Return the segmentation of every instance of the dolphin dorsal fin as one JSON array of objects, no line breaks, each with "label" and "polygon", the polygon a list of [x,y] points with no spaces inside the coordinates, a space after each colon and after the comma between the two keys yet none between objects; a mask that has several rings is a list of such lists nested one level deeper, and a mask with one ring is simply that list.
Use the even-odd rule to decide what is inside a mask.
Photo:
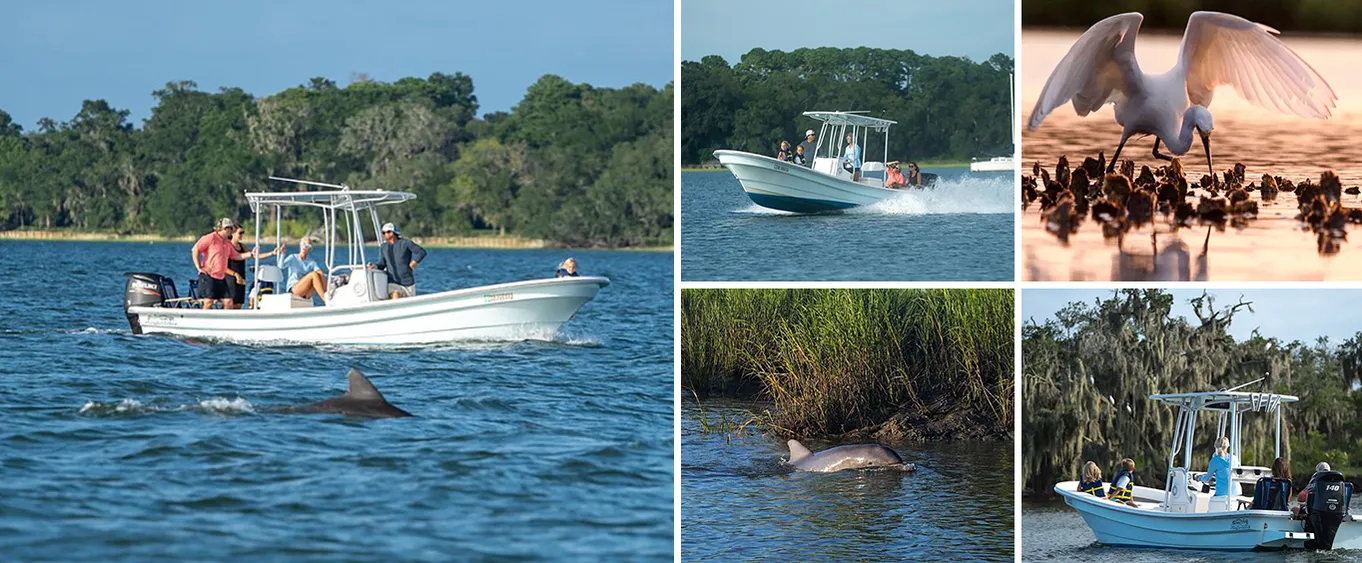
[{"label": "dolphin dorsal fin", "polygon": [[386,402],[384,397],[365,375],[356,369],[351,368],[348,374],[348,391],[343,397],[360,400],[374,400]]},{"label": "dolphin dorsal fin", "polygon": [[799,460],[812,455],[812,452],[796,440],[791,439],[787,442],[790,452],[790,456],[789,463],[793,463]]}]

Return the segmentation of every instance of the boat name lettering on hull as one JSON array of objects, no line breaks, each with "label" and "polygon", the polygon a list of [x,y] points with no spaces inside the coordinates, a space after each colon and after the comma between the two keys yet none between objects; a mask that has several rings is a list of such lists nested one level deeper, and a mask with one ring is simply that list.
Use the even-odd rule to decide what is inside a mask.
[{"label": "boat name lettering on hull", "polygon": [[1231,530],[1250,530],[1249,520],[1246,518],[1234,518],[1231,523]]},{"label": "boat name lettering on hull", "polygon": [[781,164],[775,164],[774,166],[775,170],[783,172],[788,172],[789,170],[790,169],[786,166]]},{"label": "boat name lettering on hull", "polygon": [[484,295],[484,303],[494,303],[514,300],[514,293],[507,292],[503,293],[488,294]]},{"label": "boat name lettering on hull", "polygon": [[141,321],[143,325],[150,326],[178,326],[178,317],[171,315],[162,315],[154,314],[152,315],[148,315]]}]

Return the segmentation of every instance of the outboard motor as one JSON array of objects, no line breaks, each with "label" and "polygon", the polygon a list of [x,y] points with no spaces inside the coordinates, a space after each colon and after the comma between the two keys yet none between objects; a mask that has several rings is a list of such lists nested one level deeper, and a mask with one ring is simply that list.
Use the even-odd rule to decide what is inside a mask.
[{"label": "outboard motor", "polygon": [[1305,542],[1305,548],[1310,549],[1331,550],[1337,531],[1348,513],[1348,503],[1351,492],[1351,483],[1346,482],[1341,473],[1334,471],[1317,473],[1314,478],[1314,490],[1307,497],[1308,513],[1306,517],[1305,530],[1314,534],[1314,539]]},{"label": "outboard motor", "polygon": [[128,320],[133,334],[142,334],[142,329],[137,315],[129,312],[130,307],[149,307],[158,306],[166,301],[166,278],[160,274],[140,272],[126,272],[124,304],[125,315]]}]

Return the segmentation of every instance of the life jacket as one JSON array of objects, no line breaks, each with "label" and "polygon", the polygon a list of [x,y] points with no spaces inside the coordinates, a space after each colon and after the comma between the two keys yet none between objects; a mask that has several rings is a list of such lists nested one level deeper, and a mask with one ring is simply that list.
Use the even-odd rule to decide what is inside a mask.
[{"label": "life jacket", "polygon": [[1080,481],[1079,486],[1079,492],[1087,493],[1100,498],[1105,498],[1106,495],[1102,481],[1099,479],[1092,482],[1086,482]]},{"label": "life jacket", "polygon": [[[1112,485],[1109,495],[1112,500],[1120,502],[1127,502],[1131,501],[1133,493],[1133,474],[1127,471],[1122,470],[1117,473],[1111,481]],[[1119,482],[1122,475],[1128,478],[1126,487],[1122,488],[1116,488],[1115,483]]]}]

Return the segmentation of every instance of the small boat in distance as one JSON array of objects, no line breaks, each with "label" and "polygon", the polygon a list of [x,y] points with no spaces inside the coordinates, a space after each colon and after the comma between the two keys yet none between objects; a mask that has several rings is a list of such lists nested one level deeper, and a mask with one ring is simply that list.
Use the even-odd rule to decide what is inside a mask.
[{"label": "small boat in distance", "polygon": [[[1012,156],[999,156],[986,160],[977,160],[970,163],[971,172],[1003,172],[1016,170],[1016,162]],[[1013,75],[1009,73],[1009,126],[1013,132],[1013,151],[1019,144],[1017,136],[1018,128],[1015,119],[1014,81]]]},{"label": "small boat in distance", "polygon": [[[802,115],[822,122],[811,167],[802,166],[763,155],[731,150],[716,150],[713,155],[737,178],[746,194],[757,205],[778,210],[800,213],[813,213],[842,210],[876,203],[900,194],[904,190],[884,188],[889,129],[895,121],[866,116],[858,112],[830,112],[812,111]],[[884,161],[862,163],[860,180],[841,166],[846,144],[842,141],[848,134],[857,140],[863,161],[866,156],[866,142],[871,131],[884,134]],[[935,175],[923,174],[923,185],[929,186]]]},{"label": "small boat in distance", "polygon": [[[1281,455],[1286,438],[1282,433],[1282,407],[1299,399],[1294,396],[1271,393],[1242,392],[1237,390],[1261,380],[1223,391],[1149,395],[1150,399],[1173,406],[1175,420],[1174,437],[1167,460],[1167,475],[1163,487],[1132,486],[1131,505],[1079,491],[1079,481],[1055,483],[1053,490],[1079,513],[1102,545],[1150,548],[1209,550],[1314,549],[1362,549],[1362,520],[1348,511],[1352,487],[1336,470],[1314,474],[1315,484],[1300,516],[1293,515],[1279,494],[1284,485],[1274,484],[1270,467],[1241,465],[1242,424],[1246,413],[1263,412],[1275,415],[1274,459],[1257,459],[1268,464]],[[1194,449],[1208,441],[1194,439],[1200,413],[1217,413],[1217,435],[1229,438],[1231,496],[1213,496],[1210,488],[1197,480],[1206,473],[1191,470]],[[1240,485],[1261,489],[1253,496],[1239,496]]]},{"label": "small boat in distance", "polygon": [[[134,334],[157,334],[231,341],[268,343],[416,345],[462,340],[552,340],[558,328],[610,283],[605,277],[587,276],[539,279],[440,292],[389,300],[386,272],[368,269],[365,253],[366,225],[376,241],[380,236],[378,207],[414,200],[415,194],[382,190],[351,190],[348,186],[270,177],[274,180],[331,188],[323,191],[245,193],[255,217],[256,241],[260,241],[261,218],[273,210],[276,227],[276,247],[282,240],[282,208],[309,207],[321,210],[324,265],[328,280],[326,305],[315,307],[312,299],[297,298],[283,287],[284,277],[279,266],[252,261],[251,296],[259,295],[253,306],[235,310],[205,310],[178,296],[173,280],[164,275],[142,272],[126,272],[124,312]],[[336,252],[341,245],[347,248],[343,254]]]}]

